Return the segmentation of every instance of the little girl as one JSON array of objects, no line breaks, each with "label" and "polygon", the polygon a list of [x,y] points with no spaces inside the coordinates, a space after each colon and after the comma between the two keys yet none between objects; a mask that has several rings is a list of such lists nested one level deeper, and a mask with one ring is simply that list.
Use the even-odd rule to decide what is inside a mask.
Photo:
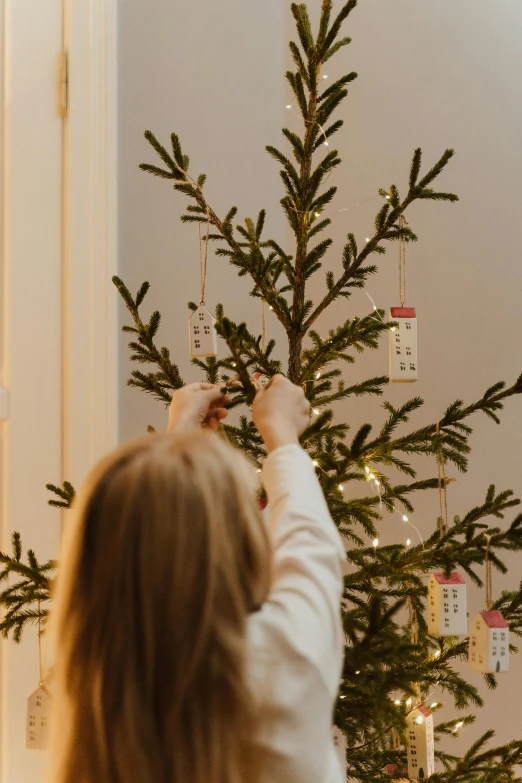
[{"label": "little girl", "polygon": [[279,375],[254,398],[253,417],[268,451],[262,477],[269,503],[265,523],[256,505],[253,470],[242,455],[211,432],[226,415],[226,398],[213,386],[194,384],[174,393],[170,410],[168,435],[149,435],[119,449],[96,468],[77,502],[62,562],[54,613],[57,648],[55,709],[50,783],[340,783],[346,779],[332,744],[332,714],[341,672],[343,640],[340,612],[344,547],[327,509],[312,463],[297,440],[309,421],[309,406],[301,389]]}]

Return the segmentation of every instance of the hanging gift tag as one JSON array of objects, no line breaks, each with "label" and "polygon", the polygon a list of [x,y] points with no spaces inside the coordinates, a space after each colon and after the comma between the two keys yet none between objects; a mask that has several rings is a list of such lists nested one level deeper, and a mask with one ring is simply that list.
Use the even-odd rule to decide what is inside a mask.
[{"label": "hanging gift tag", "polygon": [[490,610],[480,612],[471,623],[468,659],[470,669],[484,673],[492,673],[507,672],[509,668],[509,625],[499,610]]},{"label": "hanging gift tag", "polygon": [[189,329],[190,351],[192,356],[199,358],[213,356],[217,356],[217,337],[215,329],[216,320],[212,314],[202,305],[193,313],[189,320]]},{"label": "hanging gift tag", "polygon": [[410,712],[406,719],[407,727],[407,741],[408,775],[410,779],[420,780],[427,778],[434,773],[434,735],[433,716],[430,710],[420,705]]},{"label": "hanging gift tag", "polygon": [[389,370],[390,382],[394,383],[403,382],[415,382],[418,378],[417,333],[417,321],[415,308],[409,307],[392,307],[390,311],[390,319],[398,325],[389,331],[390,339],[390,361]]},{"label": "hanging gift tag", "polygon": [[41,686],[27,699],[26,728],[26,749],[31,750],[46,750],[48,746],[49,726],[52,699],[48,690],[45,686]]},{"label": "hanging gift tag", "polygon": [[431,574],[428,583],[428,634],[436,636],[450,636],[467,635],[467,612],[466,585],[462,576],[455,570],[448,578],[441,572]]},{"label": "hanging gift tag", "polygon": [[346,738],[342,731],[337,726],[333,726],[333,741],[341,769],[344,773],[346,769]]}]

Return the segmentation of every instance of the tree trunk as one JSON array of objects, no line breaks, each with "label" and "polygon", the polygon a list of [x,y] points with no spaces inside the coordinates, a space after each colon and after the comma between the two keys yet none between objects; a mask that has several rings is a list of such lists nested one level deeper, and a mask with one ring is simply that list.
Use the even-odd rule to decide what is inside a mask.
[{"label": "tree trunk", "polygon": [[290,332],[288,337],[289,341],[289,353],[288,376],[291,381],[295,383],[299,378],[301,370],[301,359],[303,336],[301,332]]}]

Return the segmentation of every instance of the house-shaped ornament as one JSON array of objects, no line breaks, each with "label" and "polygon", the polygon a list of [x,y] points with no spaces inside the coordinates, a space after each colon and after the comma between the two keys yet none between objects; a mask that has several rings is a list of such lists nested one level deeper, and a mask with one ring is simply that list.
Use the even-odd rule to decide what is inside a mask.
[{"label": "house-shaped ornament", "polygon": [[189,340],[191,356],[195,358],[201,358],[217,356],[217,337],[215,328],[216,320],[212,314],[208,311],[204,305],[200,305],[193,313],[189,319]]},{"label": "house-shaped ornament", "polygon": [[420,780],[430,777],[434,772],[434,737],[433,716],[431,711],[422,705],[419,705],[409,713],[406,720],[407,726],[407,743],[408,775],[409,779]]},{"label": "house-shaped ornament", "polygon": [[256,372],[251,376],[254,384],[257,388],[265,388],[268,384],[270,382],[271,378],[265,375],[260,372]]},{"label": "house-shaped ornament", "polygon": [[394,783],[409,783],[409,778],[405,777],[408,773],[408,769],[399,770],[399,767],[395,764],[389,764],[385,766],[385,773],[393,778]]},{"label": "house-shaped ornament", "polygon": [[41,685],[27,700],[26,726],[26,749],[31,750],[47,750],[49,735],[49,727],[52,698],[49,691],[45,686]]},{"label": "house-shaped ornament", "polygon": [[468,631],[467,622],[467,609],[466,586],[464,579],[458,572],[454,571],[447,577],[441,572],[431,574],[428,583],[428,634],[436,636],[448,636],[467,635]]},{"label": "house-shaped ornament", "polygon": [[391,307],[390,312],[390,319],[398,325],[389,331],[390,343],[389,377],[391,383],[406,382],[414,382],[418,380],[417,330],[416,308],[408,307]]},{"label": "house-shaped ornament", "polygon": [[484,673],[508,672],[509,668],[509,625],[499,610],[492,610],[481,612],[476,616],[471,625],[470,632],[468,661],[471,669]]}]

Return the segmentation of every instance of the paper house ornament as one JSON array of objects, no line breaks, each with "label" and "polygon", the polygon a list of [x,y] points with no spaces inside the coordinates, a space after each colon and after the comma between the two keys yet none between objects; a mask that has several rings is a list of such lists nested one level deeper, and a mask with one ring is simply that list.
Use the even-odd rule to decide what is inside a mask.
[{"label": "paper house ornament", "polygon": [[49,692],[45,686],[41,686],[27,699],[26,728],[26,749],[31,750],[46,750],[48,746],[50,713],[51,710],[52,698]]},{"label": "paper house ornament", "polygon": [[390,312],[390,319],[398,324],[394,329],[389,331],[390,341],[390,365],[389,370],[390,382],[415,382],[418,378],[417,333],[417,321],[415,308],[409,307],[391,307]]},{"label": "paper house ornament", "polygon": [[346,765],[346,749],[347,747],[346,738],[342,731],[337,726],[333,726],[333,741],[334,745],[341,769],[345,775]]},{"label": "paper house ornament", "polygon": [[259,372],[255,372],[252,376],[252,380],[257,387],[265,388],[272,379],[267,376]]},{"label": "paper house ornament", "polygon": [[419,705],[411,711],[406,720],[407,726],[407,742],[408,776],[411,779],[421,780],[430,777],[434,771],[434,737],[433,716],[430,710],[422,705]]},{"label": "paper house ornament", "polygon": [[217,337],[215,329],[216,319],[202,304],[191,316],[189,320],[189,334],[190,352],[193,357],[200,358],[213,356],[217,356]]},{"label": "paper house ornament", "polygon": [[409,778],[405,777],[408,773],[407,769],[402,769],[402,772],[396,764],[389,764],[385,766],[385,773],[389,775],[394,778],[394,783],[409,783]]},{"label": "paper house ornament", "polygon": [[448,578],[441,572],[431,574],[428,583],[428,634],[436,636],[448,636],[467,635],[468,631],[467,622],[467,608],[466,585],[464,579],[458,572],[454,571]]},{"label": "paper house ornament", "polygon": [[509,670],[509,625],[499,610],[491,610],[480,612],[472,622],[470,632],[468,661],[471,669],[485,673],[505,672]]}]

